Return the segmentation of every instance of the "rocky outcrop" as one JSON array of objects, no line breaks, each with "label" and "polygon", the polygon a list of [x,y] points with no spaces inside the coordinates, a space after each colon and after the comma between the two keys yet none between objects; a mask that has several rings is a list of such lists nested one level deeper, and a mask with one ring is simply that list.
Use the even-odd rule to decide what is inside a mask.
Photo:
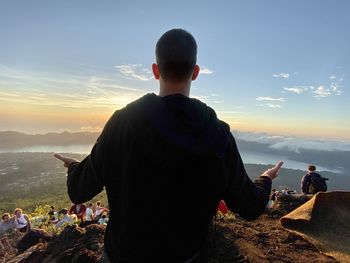
[{"label": "rocky outcrop", "polygon": [[282,194],[277,197],[277,200],[273,203],[272,207],[267,209],[265,213],[272,215],[277,218],[278,218],[287,214],[299,207],[308,201],[312,198],[312,195],[296,194],[290,194],[286,195]]},{"label": "rocky outcrop", "polygon": [[19,253],[21,253],[25,251],[31,247],[43,241],[49,241],[52,237],[51,235],[44,230],[40,229],[32,229],[22,237],[20,241],[17,244],[17,248]]},{"label": "rocky outcrop", "polygon": [[[209,258],[208,263],[232,262],[305,262],[305,258],[312,258],[313,262],[337,262],[336,260],[319,252],[317,248],[306,240],[301,236],[286,230],[280,225],[278,214],[284,214],[305,202],[310,198],[308,196],[294,195],[288,196],[281,196],[270,210],[255,221],[248,222],[238,217],[224,217],[215,222],[215,231],[209,242],[215,245],[208,254]],[[103,262],[103,238],[106,227],[94,224],[83,228],[76,226],[67,226],[61,233],[46,244],[40,244],[35,246],[8,262],[35,263],[39,262],[48,263],[85,262]]]}]

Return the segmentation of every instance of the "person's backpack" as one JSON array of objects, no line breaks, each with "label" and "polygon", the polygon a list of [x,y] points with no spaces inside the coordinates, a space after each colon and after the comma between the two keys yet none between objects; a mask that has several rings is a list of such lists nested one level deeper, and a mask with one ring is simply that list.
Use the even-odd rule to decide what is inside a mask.
[{"label": "person's backpack", "polygon": [[309,192],[312,194],[315,194],[319,192],[326,192],[327,190],[327,186],[326,181],[329,179],[323,177],[318,174],[314,174],[312,175],[311,176],[311,183],[309,188]]}]

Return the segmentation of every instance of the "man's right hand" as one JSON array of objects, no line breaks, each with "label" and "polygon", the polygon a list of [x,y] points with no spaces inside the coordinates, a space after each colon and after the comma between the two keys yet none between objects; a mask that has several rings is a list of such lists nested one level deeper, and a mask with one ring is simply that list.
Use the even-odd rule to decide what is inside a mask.
[{"label": "man's right hand", "polygon": [[63,163],[64,161],[64,166],[67,168],[69,168],[72,163],[78,163],[79,161],[77,159],[66,157],[60,154],[56,153],[55,152],[54,157],[62,161]]},{"label": "man's right hand", "polygon": [[270,178],[272,180],[276,178],[277,177],[281,167],[282,167],[283,163],[283,161],[279,161],[279,163],[278,161],[274,167],[269,169],[264,172],[261,176],[266,176]]}]

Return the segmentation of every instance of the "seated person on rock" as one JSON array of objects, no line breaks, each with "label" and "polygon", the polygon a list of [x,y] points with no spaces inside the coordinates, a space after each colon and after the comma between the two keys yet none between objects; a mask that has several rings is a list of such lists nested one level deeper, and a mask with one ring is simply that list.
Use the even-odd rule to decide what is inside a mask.
[{"label": "seated person on rock", "polygon": [[309,164],[307,173],[304,175],[301,181],[301,190],[303,194],[315,194],[319,192],[326,192],[327,190],[327,186],[326,182],[328,179],[321,176],[320,174],[316,173],[316,166],[312,165],[310,165]]},{"label": "seated person on rock", "polygon": [[77,220],[77,216],[74,214],[69,215],[67,209],[64,208],[59,211],[59,214],[63,214],[63,218],[56,223],[56,228],[60,228],[61,227],[65,224],[70,224],[75,223],[73,222]]},{"label": "seated person on rock", "polygon": [[14,217],[11,218],[9,213],[4,213],[1,218],[0,225],[0,249],[2,249],[4,251],[11,251],[12,248],[10,244],[9,243],[8,237],[12,235],[14,232],[16,228],[14,222]]},{"label": "seated person on rock", "polygon": [[14,222],[17,230],[23,233],[26,233],[30,231],[31,225],[30,221],[27,215],[22,213],[22,209],[18,208],[17,207],[14,211],[15,216],[14,217]]},{"label": "seated person on rock", "polygon": [[70,215],[75,214],[80,221],[83,222],[85,219],[86,210],[86,206],[83,204],[75,204],[70,208],[69,213]]}]

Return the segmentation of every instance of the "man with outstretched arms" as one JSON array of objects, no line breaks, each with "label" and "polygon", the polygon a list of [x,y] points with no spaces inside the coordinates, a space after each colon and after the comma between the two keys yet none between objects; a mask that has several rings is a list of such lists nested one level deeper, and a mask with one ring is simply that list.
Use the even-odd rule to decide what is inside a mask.
[{"label": "man with outstretched arms", "polygon": [[214,110],[198,100],[189,97],[191,82],[197,78],[200,68],[196,63],[197,49],[196,41],[190,33],[181,29],[174,29],[165,33],[158,41],[156,47],[156,62],[152,66],[154,77],[159,83],[159,94],[147,94],[114,113],[105,126],[90,154],[81,163],[77,160],[58,155],[68,169],[68,193],[73,203],[80,203],[88,201],[105,188],[107,193],[110,210],[110,217],[105,236],[105,249],[110,262],[195,262],[205,240],[208,225],[222,198],[230,209],[249,221],[257,218],[264,210],[269,199],[272,179],[276,177],[282,162],[265,172],[253,182],[247,174],[228,124],[218,119]]}]

